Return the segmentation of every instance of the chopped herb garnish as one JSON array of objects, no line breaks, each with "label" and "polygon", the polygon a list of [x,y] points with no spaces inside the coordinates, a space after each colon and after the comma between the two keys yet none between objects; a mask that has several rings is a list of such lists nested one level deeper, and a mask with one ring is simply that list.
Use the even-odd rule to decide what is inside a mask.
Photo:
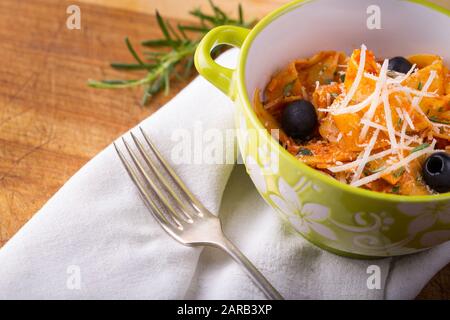
[{"label": "chopped herb garnish", "polygon": [[306,156],[312,156],[313,154],[311,150],[306,148],[300,148],[300,149],[297,154],[297,155]]},{"label": "chopped herb garnish", "polygon": [[396,178],[397,178],[401,177],[404,173],[405,172],[405,168],[403,167],[402,167],[398,169],[394,172],[393,173],[392,175]]},{"label": "chopped herb garnish", "polygon": [[423,88],[422,82],[419,82],[418,86],[418,90],[422,90],[422,86]]},{"label": "chopped herb garnish", "polygon": [[376,169],[370,170],[371,173],[377,173],[382,171],[386,169],[385,168],[384,166],[382,167],[380,167]]},{"label": "chopped herb garnish", "polygon": [[403,121],[401,118],[398,118],[397,125],[397,127],[400,127],[402,125]]},{"label": "chopped herb garnish", "polygon": [[411,150],[411,153],[413,153],[424,149],[430,146],[430,144],[428,143],[424,143],[422,144],[418,146],[417,146]]},{"label": "chopped herb garnish", "polygon": [[393,78],[397,77],[398,73],[397,72],[392,70],[388,70],[387,72],[387,76],[391,78]]},{"label": "chopped herb garnish", "polygon": [[283,90],[283,93],[285,97],[287,97],[291,95],[295,80],[291,82],[287,84],[286,84]]},{"label": "chopped herb garnish", "polygon": [[345,82],[346,74],[344,73],[345,74],[341,74],[340,77],[341,82]]},{"label": "chopped herb garnish", "polygon": [[448,121],[442,120],[440,119],[435,115],[433,116],[428,117],[430,121],[443,124],[450,124],[450,122]]},{"label": "chopped herb garnish", "polygon": [[399,193],[400,188],[401,187],[397,185],[392,188],[392,193]]}]

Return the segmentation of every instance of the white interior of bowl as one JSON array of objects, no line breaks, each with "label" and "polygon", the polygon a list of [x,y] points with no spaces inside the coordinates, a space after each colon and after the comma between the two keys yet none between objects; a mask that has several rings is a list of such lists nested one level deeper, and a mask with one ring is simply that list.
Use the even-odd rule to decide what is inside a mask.
[{"label": "white interior of bowl", "polygon": [[[344,51],[348,53],[364,44],[375,53],[376,57],[381,58],[401,55],[405,56],[418,53],[431,53],[443,56],[448,66],[450,61],[450,18],[445,14],[420,4],[405,1],[383,0],[313,0],[302,4],[275,19],[256,36],[249,50],[246,63],[245,80],[248,96],[252,98],[256,88],[263,89],[273,74],[293,59],[308,57],[321,50],[333,50]],[[381,10],[381,30],[371,30],[367,28],[367,8],[372,5],[378,5]]]}]

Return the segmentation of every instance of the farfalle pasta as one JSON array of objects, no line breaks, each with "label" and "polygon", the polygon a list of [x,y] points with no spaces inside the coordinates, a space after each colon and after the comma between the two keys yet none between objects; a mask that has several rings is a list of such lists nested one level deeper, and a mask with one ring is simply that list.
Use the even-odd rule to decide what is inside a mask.
[{"label": "farfalle pasta", "polygon": [[408,195],[423,195],[450,191],[450,73],[442,58],[437,55],[423,54],[380,60],[363,45],[348,57],[343,52],[323,51],[309,58],[292,61],[282,70],[273,76],[262,93],[258,89],[254,96],[254,110],[267,129],[279,129],[279,142],[294,156],[306,164],[344,183],[380,192]]}]

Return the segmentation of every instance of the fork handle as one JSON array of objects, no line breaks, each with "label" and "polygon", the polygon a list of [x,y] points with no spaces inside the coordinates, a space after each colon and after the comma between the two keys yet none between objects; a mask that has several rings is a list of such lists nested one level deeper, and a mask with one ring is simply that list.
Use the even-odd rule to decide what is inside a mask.
[{"label": "fork handle", "polygon": [[273,300],[284,300],[280,293],[276,290],[264,276],[248,259],[230,240],[224,237],[219,245],[221,249],[228,253],[240,266],[242,266],[248,275],[252,280],[257,287],[261,290],[268,299]]}]

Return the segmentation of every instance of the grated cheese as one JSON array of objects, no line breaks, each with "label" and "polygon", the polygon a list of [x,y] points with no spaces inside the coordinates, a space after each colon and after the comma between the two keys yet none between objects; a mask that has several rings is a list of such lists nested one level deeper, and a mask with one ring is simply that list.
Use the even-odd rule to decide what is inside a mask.
[{"label": "grated cheese", "polygon": [[409,126],[412,130],[415,130],[415,127],[410,117],[408,112],[405,109],[404,112],[404,117]]},{"label": "grated cheese", "polygon": [[[361,160],[360,158],[356,160],[342,165],[333,167],[329,167],[328,170],[334,173],[350,170],[356,167],[360,164],[362,159]],[[388,149],[375,154],[368,157],[368,159],[367,163],[384,157],[392,153],[392,149]]]},{"label": "grated cheese", "polygon": [[406,165],[410,162],[422,156],[422,155],[434,152],[434,148],[437,140],[433,140],[432,144],[428,147],[422,150],[409,154],[408,156],[392,165],[384,170],[368,176],[356,181],[352,181],[351,185],[356,187],[361,186],[376,180],[389,173],[402,167]]},{"label": "grated cheese", "polygon": [[[398,116],[403,122],[404,119],[402,110],[398,107],[395,108],[395,109]],[[396,97],[397,99],[397,96]]]},{"label": "grated cheese", "polygon": [[385,89],[382,94],[382,99],[384,107],[385,116],[386,126],[388,130],[389,140],[390,138],[390,144],[392,149],[398,149],[397,142],[395,136],[395,131],[392,120],[392,115],[391,110],[388,93]]},{"label": "grated cheese", "polygon": [[329,110],[333,115],[337,115],[351,113],[355,113],[363,109],[368,106],[371,102],[373,98],[374,95],[372,94],[360,103],[346,107],[346,108],[333,109]]},{"label": "grated cheese", "polygon": [[[401,130],[400,143],[400,149],[398,154],[401,161],[404,157],[403,156],[403,152],[405,137],[406,135],[407,121],[403,121]],[[406,169],[409,173],[409,167],[410,166],[406,165]]]},{"label": "grated cheese", "polygon": [[[407,87],[401,84],[418,70],[414,64],[406,74],[388,71],[389,60],[385,59],[382,64],[378,76],[365,71],[367,47],[363,44],[361,48],[360,59],[355,78],[349,90],[345,93],[345,87],[341,84],[343,94],[330,105],[330,94],[326,95],[328,107],[318,110],[336,115],[354,113],[367,109],[361,119],[361,129],[359,137],[361,144],[356,144],[363,149],[355,161],[344,164],[340,161],[335,161],[335,166],[327,168],[330,172],[342,174],[343,171],[347,171],[347,178],[351,181],[350,185],[358,187],[371,182],[403,166],[409,172],[409,163],[415,159],[434,150],[436,142],[435,140],[425,149],[410,153],[405,157],[404,150],[413,150],[411,145],[422,144],[423,138],[416,135],[412,136],[407,134],[408,128],[415,131],[416,129],[409,113],[403,107],[404,102],[399,95],[394,95],[398,107],[390,106],[390,94],[400,92],[411,102],[411,106],[431,124],[434,131],[443,126],[450,127],[449,125],[431,122],[419,106],[424,97],[438,97],[437,91],[428,92],[433,81],[437,75],[435,71],[431,71],[429,77],[420,90]],[[363,77],[376,81],[374,90],[369,96],[359,103],[350,105]],[[371,175],[361,178],[362,173],[368,162],[390,156],[386,163],[386,168],[381,168]],[[371,155],[380,137],[379,132],[385,132],[388,139],[380,138],[391,148]],[[378,123],[374,118],[377,110],[382,105],[385,118],[385,126]],[[397,132],[393,122],[393,109],[402,123],[397,125],[400,132]],[[370,128],[375,129],[369,143],[364,143]],[[335,141],[339,142],[344,137],[340,131]],[[352,136],[353,132],[349,131],[346,136]],[[316,89],[319,87],[316,81]]]},{"label": "grated cheese", "polygon": [[422,97],[435,97],[440,96],[436,93],[438,92],[424,92],[414,89],[407,87],[403,87],[399,86],[401,87],[396,87],[390,90],[392,93],[397,92],[407,92],[414,95]]},{"label": "grated cheese", "polygon": [[380,130],[376,129],[368,145],[365,149],[362,156],[361,161],[358,166],[356,171],[352,179],[352,181],[354,181],[358,180],[363,170],[367,163],[370,156],[370,154],[377,140]]},{"label": "grated cheese", "polygon": [[[387,76],[388,64],[388,59],[385,59],[381,68],[380,73],[379,80],[377,81],[374,93],[374,97],[368,110],[363,117],[363,118],[368,120],[372,120],[379,103],[380,94],[385,84]],[[359,139],[363,141],[367,134],[369,127],[366,125],[364,125],[361,131]]]},{"label": "grated cheese", "polygon": [[[375,122],[362,119],[361,122],[362,124],[366,124],[371,127],[377,129],[379,129],[384,132],[388,132],[388,129],[380,124]],[[417,136],[416,138],[406,135],[405,138],[407,138],[409,143],[414,142],[420,143],[420,140],[417,139]],[[396,131],[394,132],[397,137],[400,137],[401,135],[402,134]]]},{"label": "grated cheese", "polygon": [[341,105],[340,106],[341,108],[345,108],[352,99],[354,95],[355,94],[361,80],[362,79],[365,68],[366,53],[367,47],[363,44],[361,47],[359,64],[356,76],[348,93],[345,97]]},{"label": "grated cheese", "polygon": [[426,82],[423,86],[420,92],[417,96],[412,99],[412,104],[413,108],[414,108],[426,118],[428,119],[419,106],[424,94],[428,92],[427,91],[430,86],[436,75],[436,71],[432,70]]}]

